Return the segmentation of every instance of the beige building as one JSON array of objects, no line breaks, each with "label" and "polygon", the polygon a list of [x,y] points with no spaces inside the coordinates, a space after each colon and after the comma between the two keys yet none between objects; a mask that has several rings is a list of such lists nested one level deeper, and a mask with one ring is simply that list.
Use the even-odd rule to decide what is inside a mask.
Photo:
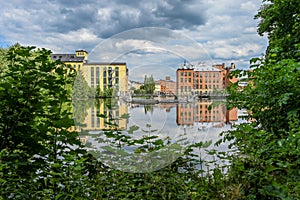
[{"label": "beige building", "polygon": [[117,91],[119,95],[126,94],[128,90],[128,71],[127,66],[125,62],[114,62],[110,63],[98,62],[88,62],[88,52],[84,50],[78,50],[73,54],[51,54],[52,60],[61,60],[64,64],[72,66],[76,71],[81,70],[87,82],[90,87],[95,89],[99,87],[101,91],[103,91],[109,88],[113,89]]},{"label": "beige building", "polygon": [[91,88],[97,88],[99,87],[101,91],[104,91],[110,88],[111,88],[117,91],[119,96],[120,95],[124,95],[127,93],[128,89],[128,70],[126,64],[126,63],[117,62],[111,63],[100,63],[102,62],[96,63],[85,63],[83,68],[82,69],[83,74],[87,80],[88,84]]},{"label": "beige building", "polygon": [[[122,115],[127,114],[128,114],[128,106],[124,103],[109,105],[109,108],[111,105],[112,109],[109,109],[107,105],[106,107],[106,103],[104,100],[99,103],[98,107],[95,106],[88,109],[87,111],[87,115],[84,122],[85,127],[81,127],[82,130],[86,130],[90,131],[97,130],[101,130],[108,129],[112,128],[107,124],[108,122],[116,124],[116,127],[112,127],[117,129],[120,130],[125,130],[127,127],[127,119],[120,119]],[[106,116],[104,117],[99,117],[101,116]]]}]

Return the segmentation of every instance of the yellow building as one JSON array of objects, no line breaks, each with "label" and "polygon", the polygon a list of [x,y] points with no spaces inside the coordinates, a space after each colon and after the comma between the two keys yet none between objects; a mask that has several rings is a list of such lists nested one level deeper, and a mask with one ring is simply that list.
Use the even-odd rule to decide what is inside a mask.
[{"label": "yellow building", "polygon": [[128,72],[126,63],[117,62],[109,63],[104,63],[98,62],[100,63],[84,63],[82,70],[83,74],[85,77],[89,86],[92,88],[100,88],[100,91],[104,91],[108,89],[112,89],[116,92],[115,94],[119,96],[120,95],[124,95],[127,93],[128,89]]},{"label": "yellow building", "polygon": [[84,63],[87,63],[88,59],[88,52],[84,50],[77,50],[75,54],[51,54],[52,61],[53,60],[59,60],[65,64],[71,66],[77,71],[80,69],[82,69]]},{"label": "yellow building", "polygon": [[[95,89],[99,88],[101,92],[108,89],[112,89],[114,91],[113,95],[125,95],[128,90],[128,71],[127,66],[125,62],[114,62],[110,63],[96,62],[88,62],[88,52],[84,50],[78,50],[73,54],[51,54],[51,59],[55,61],[59,60],[65,64],[65,65],[69,65],[75,69],[76,71],[80,70],[85,78],[87,83],[90,87]],[[93,107],[87,110],[88,114],[85,120],[86,128],[78,127],[72,127],[68,130],[73,131],[90,130],[99,130],[103,129],[108,128],[105,122],[111,118],[118,118],[124,114],[128,113],[128,109],[126,105],[119,105],[118,108],[109,111],[104,108],[104,104],[101,104],[99,108]],[[119,129],[125,129],[128,122],[124,119],[117,122]],[[107,116],[109,116],[105,118],[101,118],[96,115],[101,114]]]},{"label": "yellow building", "polygon": [[72,66],[76,71],[81,70],[87,82],[90,87],[95,89],[99,87],[100,91],[104,91],[108,89],[112,89],[116,92],[115,95],[125,95],[128,90],[128,71],[127,66],[125,62],[114,62],[110,63],[94,62],[88,62],[88,52],[84,50],[77,50],[75,54],[51,54],[52,60],[61,60],[64,64]]}]

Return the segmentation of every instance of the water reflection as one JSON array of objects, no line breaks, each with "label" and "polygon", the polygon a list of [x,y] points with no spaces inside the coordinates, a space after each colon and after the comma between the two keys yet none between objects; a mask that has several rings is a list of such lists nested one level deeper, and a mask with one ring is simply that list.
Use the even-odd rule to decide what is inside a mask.
[{"label": "water reflection", "polygon": [[[179,103],[154,104],[150,105],[132,104],[116,99],[96,99],[98,100],[82,101],[73,102],[74,120],[81,140],[91,152],[102,160],[106,160],[108,165],[113,166],[119,169],[132,172],[151,171],[156,170],[169,164],[177,159],[188,145],[198,142],[210,140],[215,143],[219,138],[219,135],[222,131],[230,129],[232,124],[238,120],[238,109],[226,110],[225,101],[220,100],[216,101],[206,100],[189,103],[185,102]],[[218,147],[225,150],[226,145]]]}]

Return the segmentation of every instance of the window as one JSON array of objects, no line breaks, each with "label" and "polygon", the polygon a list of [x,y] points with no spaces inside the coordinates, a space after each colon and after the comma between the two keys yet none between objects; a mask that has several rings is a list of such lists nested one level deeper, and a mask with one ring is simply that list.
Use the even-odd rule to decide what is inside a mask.
[{"label": "window", "polygon": [[99,86],[99,82],[100,76],[99,67],[96,67],[96,86]]},{"label": "window", "polygon": [[91,67],[91,87],[94,88],[94,67]]},{"label": "window", "polygon": [[103,78],[106,78],[107,74],[106,68],[104,66],[103,73]]},{"label": "window", "polygon": [[118,77],[119,77],[119,67],[116,67],[115,70],[115,76]]}]

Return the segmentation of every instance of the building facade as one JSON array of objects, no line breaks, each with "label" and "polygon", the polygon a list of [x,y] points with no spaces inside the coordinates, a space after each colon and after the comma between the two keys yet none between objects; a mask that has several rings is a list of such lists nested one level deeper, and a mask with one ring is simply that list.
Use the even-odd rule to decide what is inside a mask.
[{"label": "building facade", "polygon": [[[105,106],[105,101],[100,101],[99,104],[91,107],[87,110],[87,114],[85,119],[83,123],[84,126],[81,127],[82,130],[91,131],[95,131],[113,128],[115,128],[119,130],[126,130],[127,126],[127,119],[122,118],[123,114],[128,114],[128,106],[124,103],[109,105],[113,107],[114,108],[109,108],[106,104]],[[110,123],[114,124],[115,127],[110,127],[112,126],[108,124]],[[98,117],[100,116],[107,116],[105,117]]]},{"label": "building facade", "polygon": [[106,91],[108,89],[113,89],[118,92],[118,95],[124,95],[127,93],[128,89],[128,72],[127,68],[126,63],[112,62],[114,63],[85,63],[82,69],[83,74],[87,81],[89,86],[96,89],[99,88],[101,92],[102,91]]},{"label": "building facade", "polygon": [[73,54],[51,54],[52,60],[61,60],[64,64],[72,66],[76,71],[81,70],[88,84],[91,88],[98,89],[101,91],[104,91],[110,88],[116,91],[120,95],[126,94],[128,90],[128,71],[126,63],[122,62],[102,63],[104,62],[88,62],[88,53],[84,50],[78,50]]},{"label": "building facade", "polygon": [[51,59],[57,61],[55,60],[59,60],[65,64],[71,66],[77,71],[83,68],[83,64],[88,62],[88,52],[84,50],[78,50],[74,53],[76,54],[51,54]]},{"label": "building facade", "polygon": [[177,95],[180,96],[204,95],[211,95],[219,93],[225,89],[231,83],[238,80],[229,79],[228,76],[231,68],[226,68],[224,64],[219,65],[207,66],[201,63],[195,64],[188,64],[184,63],[184,64],[180,66],[177,70],[176,74],[177,80]]},{"label": "building facade", "polygon": [[176,93],[176,82],[172,80],[170,76],[166,76],[165,80],[158,80],[157,82],[160,86],[160,91],[162,94],[171,95],[175,95]]}]

